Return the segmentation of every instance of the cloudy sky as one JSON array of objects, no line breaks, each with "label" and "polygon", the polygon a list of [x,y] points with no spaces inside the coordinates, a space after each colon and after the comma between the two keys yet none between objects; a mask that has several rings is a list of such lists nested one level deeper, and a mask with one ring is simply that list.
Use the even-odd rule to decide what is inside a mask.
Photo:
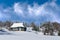
[{"label": "cloudy sky", "polygon": [[32,22],[39,23],[48,21],[55,22],[59,22],[60,24],[60,0],[0,0],[0,21],[5,21],[9,20],[10,21],[14,21],[27,22]]}]

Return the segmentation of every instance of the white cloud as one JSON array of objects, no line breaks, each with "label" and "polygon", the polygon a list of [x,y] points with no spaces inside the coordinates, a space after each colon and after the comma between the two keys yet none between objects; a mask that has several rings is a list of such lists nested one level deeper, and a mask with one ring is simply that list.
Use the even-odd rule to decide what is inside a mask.
[{"label": "white cloud", "polygon": [[[45,12],[46,3],[42,5],[39,5],[35,3],[33,7],[32,6],[27,4],[28,5],[23,5],[19,3],[15,3],[14,6],[14,12],[18,15],[24,17],[22,16],[26,17],[28,17],[24,15],[26,14],[31,17],[32,16],[36,17],[41,16],[43,16],[47,13],[43,13]],[[26,10],[27,10],[27,11],[26,12]]]},{"label": "white cloud", "polygon": [[44,16],[44,13],[42,13],[45,9],[44,10],[45,5],[41,5],[41,6],[34,5],[33,7],[29,6],[28,7],[28,13],[31,15],[38,16],[43,14]]},{"label": "white cloud", "polygon": [[6,14],[5,13],[0,11],[0,18],[1,22],[3,20],[9,20],[10,19],[10,15]]},{"label": "white cloud", "polygon": [[[32,6],[28,4],[26,5],[28,6],[24,5],[23,5],[19,3],[15,3],[14,6],[14,10],[18,16],[21,16],[22,14],[22,17],[27,18],[31,17],[32,19],[36,20],[38,20],[39,16],[41,19],[42,16],[46,16],[48,15],[52,18],[49,18],[53,21],[56,21],[57,20],[55,15],[54,12],[55,14],[54,10],[52,11],[49,10],[53,10],[49,8],[49,9],[46,7],[51,6],[52,8],[56,7],[56,10],[58,8],[56,4],[55,5],[55,1],[50,2],[52,3],[48,3],[48,2],[42,5],[40,5],[36,4],[36,3]],[[49,19],[47,16],[47,20]],[[26,12],[26,10],[27,10],[27,11]],[[25,14],[26,14],[26,15],[25,16]],[[27,17],[27,15],[28,15],[28,16]],[[37,18],[38,19],[36,19],[36,18]]]},{"label": "white cloud", "polygon": [[21,4],[19,3],[15,3],[14,6],[14,12],[18,14],[19,16],[20,14],[23,15],[23,9]]},{"label": "white cloud", "polygon": [[10,20],[11,17],[10,12],[11,11],[10,8],[3,9],[5,8],[2,7],[4,6],[0,7],[1,8],[0,11],[0,21],[5,20],[3,21]]}]

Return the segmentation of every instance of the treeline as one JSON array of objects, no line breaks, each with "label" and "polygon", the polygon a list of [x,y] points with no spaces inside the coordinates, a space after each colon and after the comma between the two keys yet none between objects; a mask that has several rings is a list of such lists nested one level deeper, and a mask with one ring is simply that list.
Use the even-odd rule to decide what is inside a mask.
[{"label": "treeline", "polygon": [[37,31],[39,31],[39,27],[41,27],[37,25],[33,22],[29,23],[24,23],[24,26],[27,27],[32,27],[32,30]]},{"label": "treeline", "polygon": [[46,35],[47,32],[47,35],[54,35],[54,31],[56,34],[57,32],[59,36],[60,34],[60,23],[54,22],[46,22],[44,23],[39,27],[44,29],[43,30],[44,35]]},{"label": "treeline", "polygon": [[0,28],[3,27],[7,28],[8,30],[10,27],[13,23],[14,22],[8,21],[4,22],[0,21]]},{"label": "treeline", "polygon": [[56,22],[45,22],[40,24],[40,26],[35,24],[34,22],[33,22],[28,25],[26,22],[25,25],[27,28],[28,26],[33,27],[33,29],[31,30],[37,31],[41,31],[42,28],[42,32],[45,34],[43,35],[56,35],[53,33],[58,33],[56,34],[60,36],[60,23]]}]

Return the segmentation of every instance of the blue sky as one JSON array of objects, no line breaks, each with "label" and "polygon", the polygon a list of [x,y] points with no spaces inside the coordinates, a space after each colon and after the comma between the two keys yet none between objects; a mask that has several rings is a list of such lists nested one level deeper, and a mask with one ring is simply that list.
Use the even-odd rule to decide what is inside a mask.
[{"label": "blue sky", "polygon": [[0,0],[0,21],[8,21],[6,20],[10,21],[14,21],[25,22],[31,23],[30,22],[40,23],[48,21],[55,22],[59,22],[60,24],[60,0]]},{"label": "blue sky", "polygon": [[48,1],[49,0],[0,0],[0,3],[5,4],[9,6],[10,6],[16,2],[20,2],[25,3],[23,2],[27,3],[26,2],[29,4],[33,4],[35,2],[39,4],[42,4]]}]

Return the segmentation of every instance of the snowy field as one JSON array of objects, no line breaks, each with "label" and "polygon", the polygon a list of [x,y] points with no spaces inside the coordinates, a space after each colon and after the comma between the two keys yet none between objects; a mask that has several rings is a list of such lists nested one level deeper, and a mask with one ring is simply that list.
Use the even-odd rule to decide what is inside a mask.
[{"label": "snowy field", "polygon": [[0,35],[0,40],[60,40],[60,37],[58,36],[45,36],[41,33],[29,32],[9,32],[12,34],[4,34]]}]

